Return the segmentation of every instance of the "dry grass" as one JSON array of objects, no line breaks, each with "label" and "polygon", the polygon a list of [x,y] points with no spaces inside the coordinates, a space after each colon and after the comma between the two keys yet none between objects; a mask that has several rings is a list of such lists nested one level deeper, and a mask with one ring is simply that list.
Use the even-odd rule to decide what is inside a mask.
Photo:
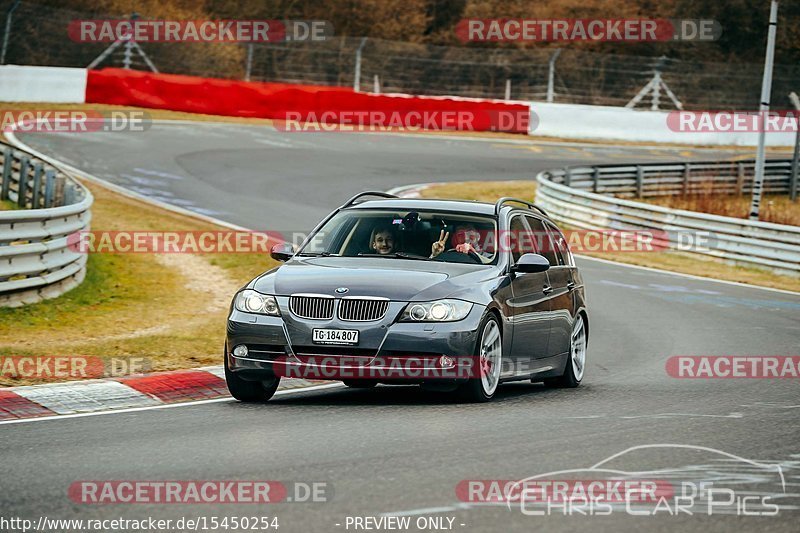
[{"label": "dry grass", "polygon": [[476,181],[442,184],[437,184],[419,191],[421,196],[427,198],[454,198],[492,203],[501,197],[506,196],[516,197],[524,200],[533,201],[536,189],[536,181],[513,180],[509,181],[475,182]]},{"label": "dry grass", "polygon": [[[660,251],[647,253],[611,252],[588,253],[584,255],[624,263],[737,282],[800,292],[800,278],[775,274],[770,271],[762,269],[729,265],[712,258],[702,258],[695,255],[671,251]],[[510,182],[472,182],[437,184],[421,191],[421,196],[429,198],[457,198],[488,202],[492,203],[502,196],[514,196],[527,200],[533,201],[535,194],[535,181],[512,181]]]},{"label": "dry grass", "polygon": [[[257,274],[275,265],[271,258],[258,254],[94,254],[89,257],[87,277],[81,285],[58,298],[17,309],[0,308],[0,356],[34,356],[65,355],[110,357],[115,356],[136,356],[148,359],[154,370],[168,370],[215,364],[220,364],[228,306],[235,291]],[[122,196],[97,185],[88,183],[95,197],[92,230],[164,230],[179,231],[219,230],[223,228]],[[0,376],[0,385],[30,384],[36,380],[15,380]]]},{"label": "dry grass", "polygon": [[[645,202],[666,207],[713,214],[738,218],[748,218],[751,196],[746,196],[723,194],[694,194],[688,195],[657,197],[644,199]],[[759,220],[766,222],[800,226],[800,201],[792,202],[787,195],[767,195],[762,198]]]},{"label": "dry grass", "polygon": [[0,211],[7,210],[15,210],[19,208],[16,204],[9,200],[0,200]]}]

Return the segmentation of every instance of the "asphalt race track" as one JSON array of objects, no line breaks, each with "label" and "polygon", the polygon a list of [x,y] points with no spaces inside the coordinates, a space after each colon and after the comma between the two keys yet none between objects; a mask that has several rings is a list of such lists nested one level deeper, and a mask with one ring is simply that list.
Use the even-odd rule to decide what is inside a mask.
[{"label": "asphalt race track", "polygon": [[[675,379],[666,374],[665,362],[672,355],[797,355],[800,351],[800,295],[750,288],[580,259],[590,305],[590,336],[587,374],[578,390],[551,390],[524,382],[502,386],[492,404],[459,406],[443,396],[408,387],[385,387],[363,391],[340,388],[284,394],[261,406],[227,401],[143,411],[1,425],[0,448],[5,451],[0,491],[2,514],[26,517],[126,518],[275,515],[283,531],[349,531],[347,517],[391,515],[450,517],[455,531],[551,531],[594,530],[795,531],[800,514],[800,451],[797,418],[800,408],[797,379]],[[691,150],[559,145],[351,134],[280,133],[249,126],[163,124],[146,133],[20,136],[25,143],[97,176],[159,199],[256,229],[307,230],[324,214],[357,191],[430,181],[531,179],[536,171],[565,164],[718,158],[736,155]],[[757,483],[781,508],[777,516],[738,517],[719,508],[712,517],[702,513],[640,517],[616,511],[610,516],[527,516],[517,506],[464,504],[455,493],[461,480],[515,480],[555,471],[587,468],[631,447],[656,444],[702,446],[737,456],[740,460],[707,451],[670,446],[632,450],[612,461],[616,469],[630,472],[655,471],[657,479],[745,479]],[[66,489],[77,480],[153,480],[250,479],[327,484],[330,501],[323,503],[282,503],[268,508],[244,505],[79,505],[69,500]],[[785,484],[771,472],[752,463],[780,465]]]},{"label": "asphalt race track", "polygon": [[[23,142],[74,166],[141,194],[257,230],[307,230],[353,194],[365,190],[386,190],[396,186],[424,182],[480,180],[533,179],[538,171],[567,164],[643,161],[674,161],[684,157],[695,159],[722,159],[736,154],[700,150],[650,149],[621,149],[617,147],[532,144],[524,140],[489,141],[380,134],[277,132],[265,126],[194,123],[157,123],[147,132],[29,135],[18,135]],[[752,152],[741,152],[752,159]]]}]

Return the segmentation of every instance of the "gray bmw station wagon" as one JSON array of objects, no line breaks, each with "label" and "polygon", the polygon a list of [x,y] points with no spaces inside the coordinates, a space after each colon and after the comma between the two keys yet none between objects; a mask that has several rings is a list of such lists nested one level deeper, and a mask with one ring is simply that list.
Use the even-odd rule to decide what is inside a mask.
[{"label": "gray bmw station wagon", "polygon": [[495,204],[464,201],[398,198],[382,192],[364,192],[353,197],[321,222],[297,250],[287,243],[273,246],[272,257],[285,263],[253,279],[234,296],[228,319],[224,361],[228,389],[240,401],[264,401],[272,397],[282,377],[340,380],[350,387],[368,388],[379,384],[417,384],[430,389],[454,392],[465,401],[489,401],[501,382],[528,380],[558,387],[578,387],[584,375],[589,330],[584,285],[564,236],[545,212],[533,204],[514,198],[502,198]]}]

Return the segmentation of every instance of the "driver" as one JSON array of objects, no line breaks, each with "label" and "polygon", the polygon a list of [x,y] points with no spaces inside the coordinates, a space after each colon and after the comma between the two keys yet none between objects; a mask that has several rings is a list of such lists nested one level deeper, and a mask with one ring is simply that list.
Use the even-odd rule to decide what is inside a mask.
[{"label": "driver", "polygon": [[[480,234],[476,228],[472,223],[465,223],[458,226],[454,235],[454,241],[462,241],[454,247],[455,251],[466,254],[473,253],[479,258],[482,263],[486,264],[492,262],[492,255],[482,250],[479,242],[480,238]],[[439,240],[432,243],[430,258],[435,258],[443,252],[450,234],[443,229],[440,232]]]}]

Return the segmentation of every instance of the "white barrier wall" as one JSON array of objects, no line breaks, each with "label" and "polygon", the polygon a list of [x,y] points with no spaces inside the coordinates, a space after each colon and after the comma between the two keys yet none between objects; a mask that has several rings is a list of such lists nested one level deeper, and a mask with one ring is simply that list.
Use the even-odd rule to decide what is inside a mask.
[{"label": "white barrier wall", "polygon": [[[668,143],[700,145],[725,145],[756,146],[758,142],[758,133],[754,132],[725,133],[721,132],[692,132],[672,131],[668,125],[669,112],[636,110],[618,107],[532,102],[529,134],[538,136],[593,140]],[[795,141],[795,132],[770,133],[766,134],[766,143],[770,146],[793,146]]]},{"label": "white barrier wall", "polygon": [[84,103],[87,80],[87,70],[81,68],[45,67],[8,65],[0,67],[0,101],[7,102],[38,102],[61,103]]}]

